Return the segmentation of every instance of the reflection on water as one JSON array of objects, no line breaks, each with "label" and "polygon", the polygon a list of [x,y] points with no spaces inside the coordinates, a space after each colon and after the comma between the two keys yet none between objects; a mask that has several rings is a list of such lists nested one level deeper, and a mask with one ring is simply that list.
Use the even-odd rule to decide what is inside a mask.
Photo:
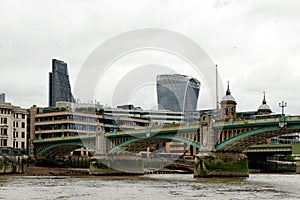
[{"label": "reflection on water", "polygon": [[0,176],[0,199],[81,199],[169,199],[256,199],[300,199],[300,190],[299,192],[300,179],[299,175],[254,174],[246,179],[194,179],[192,175],[174,175],[170,174],[164,175],[151,175],[131,177],[61,177],[15,176]]}]

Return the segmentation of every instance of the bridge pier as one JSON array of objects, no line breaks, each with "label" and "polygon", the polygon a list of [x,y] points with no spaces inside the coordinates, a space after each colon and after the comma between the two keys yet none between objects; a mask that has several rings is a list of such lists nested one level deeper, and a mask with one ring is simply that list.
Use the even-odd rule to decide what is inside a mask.
[{"label": "bridge pier", "polygon": [[247,177],[249,176],[248,169],[248,162],[247,157],[245,154],[241,153],[235,153],[227,152],[229,153],[217,152],[210,152],[206,153],[201,153],[197,156],[196,157],[195,161],[194,174],[194,178],[200,178],[223,177]]},{"label": "bridge pier", "polygon": [[295,159],[296,163],[296,174],[300,174],[300,157],[296,157]]},{"label": "bridge pier", "polygon": [[128,155],[116,155],[108,154],[108,142],[109,142],[104,133],[104,132],[100,126],[97,128],[96,141],[96,152],[95,156],[91,158],[90,165],[90,174],[93,175],[117,175],[144,174],[144,165],[143,161],[140,156]]},{"label": "bridge pier", "polygon": [[144,164],[143,160],[139,157],[123,155],[108,155],[104,156],[96,156],[91,159],[90,166],[90,174],[93,175],[139,175],[144,174]]}]

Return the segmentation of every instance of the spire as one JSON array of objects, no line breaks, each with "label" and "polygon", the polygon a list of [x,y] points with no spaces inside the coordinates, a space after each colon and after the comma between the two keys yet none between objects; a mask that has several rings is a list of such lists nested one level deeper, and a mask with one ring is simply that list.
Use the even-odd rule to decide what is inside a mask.
[{"label": "spire", "polygon": [[231,93],[229,87],[229,81],[227,81],[228,85],[226,93],[226,95],[231,95]]},{"label": "spire", "polygon": [[263,93],[264,97],[263,95],[263,100],[262,104],[267,104],[265,97],[265,90]]}]

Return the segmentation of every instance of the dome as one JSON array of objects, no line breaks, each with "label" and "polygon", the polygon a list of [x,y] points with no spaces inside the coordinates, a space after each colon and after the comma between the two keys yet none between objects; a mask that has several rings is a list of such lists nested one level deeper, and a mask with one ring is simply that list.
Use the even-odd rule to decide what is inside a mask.
[{"label": "dome", "polygon": [[229,87],[229,81],[228,83],[228,87],[226,93],[226,95],[222,98],[222,102],[229,101],[234,101],[235,103],[235,100],[233,96],[231,94]]},{"label": "dome", "polygon": [[270,106],[269,108],[269,104],[268,106],[265,98],[265,92],[263,92],[264,96],[263,94],[263,100],[261,105],[259,106],[258,111],[259,112],[264,112],[271,113],[272,112]]},{"label": "dome", "polygon": [[235,101],[234,97],[231,95],[227,95],[223,97],[222,100],[223,101]]},{"label": "dome", "polygon": [[271,110],[269,106],[267,104],[264,104],[260,105],[258,110]]}]

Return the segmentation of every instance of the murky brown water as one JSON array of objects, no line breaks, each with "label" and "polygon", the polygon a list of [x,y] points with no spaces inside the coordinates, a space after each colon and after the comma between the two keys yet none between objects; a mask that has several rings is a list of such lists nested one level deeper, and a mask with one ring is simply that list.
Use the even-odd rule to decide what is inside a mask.
[{"label": "murky brown water", "polygon": [[300,175],[257,174],[250,175],[250,177],[244,180],[234,179],[207,179],[201,180],[193,179],[192,175],[150,175],[138,177],[81,177],[77,178],[73,177],[53,177],[31,176],[0,176],[0,199],[88,199],[90,200],[97,199],[157,199],[163,200],[168,199],[221,199],[256,199],[300,199]]}]

